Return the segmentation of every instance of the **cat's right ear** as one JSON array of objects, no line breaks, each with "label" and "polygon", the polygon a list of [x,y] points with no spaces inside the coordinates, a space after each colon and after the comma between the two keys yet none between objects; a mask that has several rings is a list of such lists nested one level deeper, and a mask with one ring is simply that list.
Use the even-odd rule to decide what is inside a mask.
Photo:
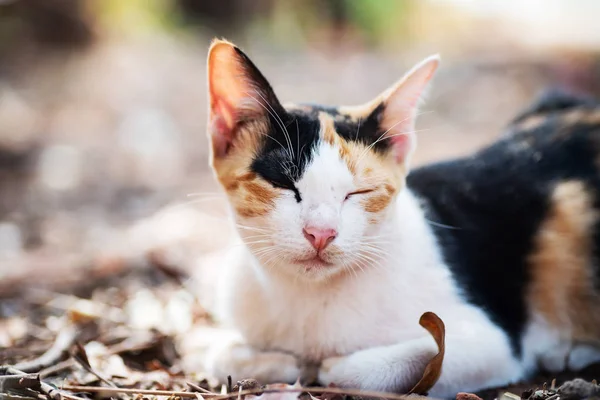
[{"label": "cat's right ear", "polygon": [[208,130],[214,157],[222,157],[226,156],[234,142],[238,130],[236,128],[240,121],[266,117],[268,108],[273,108],[274,112],[279,110],[281,106],[268,82],[247,56],[237,47],[231,43],[224,40],[213,40],[208,55],[208,67],[209,123]]}]

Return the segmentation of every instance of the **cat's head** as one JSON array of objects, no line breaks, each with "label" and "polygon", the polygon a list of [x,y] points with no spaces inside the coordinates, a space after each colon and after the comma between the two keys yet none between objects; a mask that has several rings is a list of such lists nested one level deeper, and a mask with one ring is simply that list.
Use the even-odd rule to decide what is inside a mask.
[{"label": "cat's head", "polygon": [[208,134],[211,146],[211,165],[231,204],[241,237],[266,270],[292,274],[314,280],[323,279],[355,268],[362,269],[378,260],[379,248],[386,238],[380,236],[380,228],[394,207],[394,199],[403,188],[411,156],[416,144],[415,125],[418,104],[439,63],[438,56],[428,58],[416,66],[399,81],[375,99],[363,105],[351,107],[294,106],[282,105],[264,76],[241,50],[229,42],[217,40],[212,43],[208,57],[209,119]]}]

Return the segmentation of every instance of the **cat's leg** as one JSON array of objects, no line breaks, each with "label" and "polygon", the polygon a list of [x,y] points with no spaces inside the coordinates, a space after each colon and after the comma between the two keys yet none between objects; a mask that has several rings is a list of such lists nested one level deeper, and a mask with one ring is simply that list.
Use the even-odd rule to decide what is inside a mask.
[{"label": "cat's leg", "polygon": [[568,368],[572,370],[577,371],[583,369],[588,366],[592,364],[600,362],[600,347],[592,345],[584,344],[578,344],[571,350],[569,355],[568,362]]},{"label": "cat's leg", "polygon": [[[487,387],[504,385],[523,377],[523,369],[513,353],[506,336],[497,329],[468,326],[461,332],[447,332],[444,361],[440,378],[429,394],[435,397],[454,397],[458,391],[478,390]],[[400,393],[410,390],[421,377],[425,367],[438,350],[432,338],[424,337],[399,344],[363,350],[345,357],[327,359],[323,362],[319,374],[319,380],[325,385],[333,383],[339,386]]]},{"label": "cat's leg", "polygon": [[210,347],[207,352],[204,365],[207,373],[223,382],[231,375],[233,381],[249,378],[255,378],[261,383],[294,383],[299,377],[301,373],[299,364],[295,356],[287,353],[275,351],[261,351],[244,342],[240,336],[230,336]]}]

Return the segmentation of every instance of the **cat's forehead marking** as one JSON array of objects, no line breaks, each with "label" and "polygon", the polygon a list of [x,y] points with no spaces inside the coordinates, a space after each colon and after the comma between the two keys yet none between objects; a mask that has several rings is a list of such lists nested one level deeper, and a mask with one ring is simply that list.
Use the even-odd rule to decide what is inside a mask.
[{"label": "cat's forehead marking", "polygon": [[323,140],[332,146],[337,146],[340,141],[334,125],[334,120],[332,115],[325,112],[319,112],[318,116],[320,124],[320,136],[322,140]]},{"label": "cat's forehead marking", "polygon": [[294,185],[302,176],[307,165],[311,162],[314,151],[318,144],[320,125],[318,120],[311,115],[299,109],[290,110],[278,118],[271,118],[269,131],[261,137],[261,143],[254,151],[254,156],[250,164],[250,169],[262,178],[276,187],[294,190]]},{"label": "cat's forehead marking", "polygon": [[363,106],[343,106],[337,107],[312,104],[289,105],[289,111],[300,114],[307,118],[314,120],[319,120],[319,116],[324,114],[332,120],[336,134],[347,142],[356,142],[368,146],[377,141],[373,147],[372,145],[372,150],[379,153],[384,153],[389,150],[390,141],[386,140],[377,140],[383,132],[380,129],[380,120],[384,107],[383,103],[374,102]]},{"label": "cat's forehead marking", "polygon": [[[308,165],[304,175],[298,183],[299,190],[306,196],[309,206],[320,203],[330,203],[341,204],[341,203],[348,191],[352,189],[354,177],[345,162],[340,156],[339,151],[337,146],[326,140],[322,139],[316,149],[314,156],[310,165]],[[328,135],[327,130],[332,128],[322,124],[320,133],[321,137]]]},{"label": "cat's forehead marking", "polygon": [[367,213],[376,214],[382,212],[391,202],[398,189],[392,172],[395,166],[386,166],[382,159],[375,153],[370,151],[367,145],[359,141],[348,139],[341,136],[337,130],[335,120],[340,121],[334,115],[322,111],[318,113],[321,126],[320,135],[327,147],[338,153],[339,159],[344,162],[357,188],[370,187],[377,188],[360,202],[363,208]]}]

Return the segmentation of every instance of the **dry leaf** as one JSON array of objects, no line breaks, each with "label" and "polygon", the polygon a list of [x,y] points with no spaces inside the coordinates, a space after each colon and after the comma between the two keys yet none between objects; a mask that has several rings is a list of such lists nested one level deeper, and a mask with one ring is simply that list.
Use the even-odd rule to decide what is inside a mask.
[{"label": "dry leaf", "polygon": [[463,392],[459,392],[456,396],[456,400],[482,400],[480,397],[475,394],[471,393]]},{"label": "dry leaf", "polygon": [[442,320],[433,312],[426,312],[420,317],[419,324],[427,330],[433,337],[438,347],[438,352],[430,361],[426,367],[422,377],[418,383],[407,393],[409,394],[414,394],[426,395],[429,390],[433,387],[438,380],[441,374],[442,365],[445,352],[445,326]]}]

